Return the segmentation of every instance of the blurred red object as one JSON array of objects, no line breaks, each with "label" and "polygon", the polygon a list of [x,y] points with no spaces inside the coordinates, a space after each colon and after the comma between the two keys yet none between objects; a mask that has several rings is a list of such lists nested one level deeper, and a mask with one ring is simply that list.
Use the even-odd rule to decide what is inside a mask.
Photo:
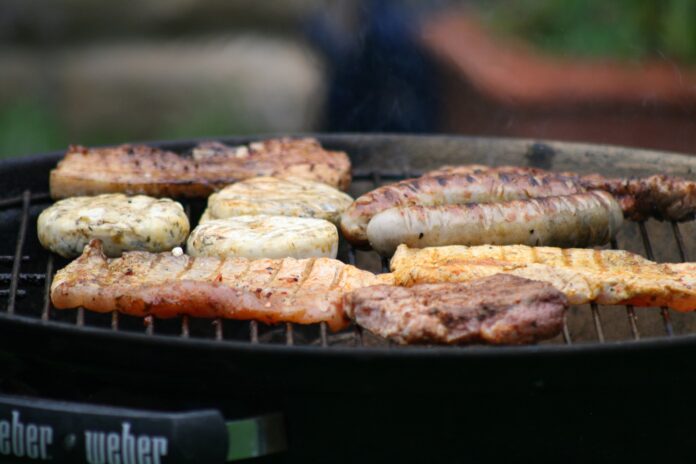
[{"label": "blurred red object", "polygon": [[422,29],[422,39],[439,64],[442,81],[443,131],[471,134],[512,136],[583,141],[645,147],[686,152],[696,152],[696,69],[683,67],[665,59],[639,62],[621,62],[605,60],[572,59],[542,55],[527,44],[515,40],[495,38],[470,13],[450,13],[429,18]]}]

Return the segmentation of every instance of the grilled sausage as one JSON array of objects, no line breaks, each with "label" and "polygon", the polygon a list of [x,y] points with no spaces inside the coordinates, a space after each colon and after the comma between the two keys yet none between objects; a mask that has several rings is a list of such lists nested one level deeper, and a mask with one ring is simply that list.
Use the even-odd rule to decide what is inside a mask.
[{"label": "grilled sausage", "polygon": [[495,203],[435,206],[407,206],[388,209],[374,216],[367,227],[367,236],[372,247],[381,254],[391,255],[401,243],[418,248],[453,244],[474,245],[490,244],[497,245],[519,244],[570,247],[580,247],[607,243],[615,234],[621,225],[623,217],[620,207],[610,194],[599,191],[572,195]]},{"label": "grilled sausage", "polygon": [[571,172],[556,173],[537,168],[509,166],[491,167],[475,164],[456,166],[444,166],[436,170],[425,173],[423,176],[480,174],[489,173],[524,174],[532,174],[536,176],[563,176],[571,179],[587,190],[601,190],[611,193],[618,201],[627,219],[637,221],[653,218],[660,220],[683,221],[692,220],[696,215],[696,182],[676,177],[658,174],[646,177],[626,178],[608,178],[598,174],[581,175]]},{"label": "grilled sausage", "polygon": [[584,188],[575,180],[559,175],[538,176],[530,174],[510,174],[493,172],[467,175],[453,174],[434,176],[427,176],[403,181],[378,188],[358,198],[344,213],[341,218],[341,229],[347,240],[356,246],[365,247],[368,243],[366,228],[373,216],[392,207],[413,205],[432,206],[472,203],[484,203],[574,194],[584,192]]}]

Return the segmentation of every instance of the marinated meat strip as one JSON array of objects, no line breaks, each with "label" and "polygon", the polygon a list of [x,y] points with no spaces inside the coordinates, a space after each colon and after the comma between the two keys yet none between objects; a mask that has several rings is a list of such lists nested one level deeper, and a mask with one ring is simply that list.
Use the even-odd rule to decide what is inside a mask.
[{"label": "marinated meat strip", "polygon": [[136,316],[172,317],[183,314],[199,317],[218,317],[234,319],[253,319],[269,323],[286,322],[309,324],[325,321],[333,331],[343,328],[348,322],[343,312],[342,296],[356,288],[390,282],[390,275],[378,276],[330,258],[303,259],[299,260],[294,258],[249,260],[243,258],[223,259],[208,257],[197,258],[169,253],[127,252],[120,258],[108,259],[103,255],[101,242],[93,240],[85,249],[82,255],[56,274],[51,287],[51,300],[56,308],[63,309],[80,307],[99,312],[117,311]]},{"label": "marinated meat strip", "polygon": [[645,306],[666,306],[684,312],[696,310],[696,263],[672,263],[658,264],[626,251],[614,250],[567,249],[548,247],[530,247],[521,245],[505,246],[452,246],[412,249],[402,244],[397,250],[391,261],[395,284],[408,286],[421,283],[464,282],[501,273],[547,282],[565,294],[572,305],[593,302],[601,304]]},{"label": "marinated meat strip", "polygon": [[346,312],[361,326],[378,335],[403,344],[427,343],[448,344],[482,343],[497,344],[518,344],[531,343],[558,335],[562,327],[563,313],[568,304],[565,296],[549,284],[509,275],[500,274],[463,283],[418,284],[411,287],[403,287],[383,285],[357,289],[344,297]]},{"label": "marinated meat strip", "polygon": [[484,203],[518,200],[582,193],[586,190],[574,180],[560,176],[537,176],[532,174],[498,173],[483,172],[465,175],[453,174],[415,178],[380,187],[359,197],[341,216],[341,229],[348,241],[357,246],[367,246],[368,240],[366,229],[371,219],[377,214],[390,208],[415,205],[426,206],[439,206],[453,204]]},{"label": "marinated meat strip", "polygon": [[570,172],[556,173],[537,168],[509,166],[489,167],[482,165],[464,165],[460,166],[444,166],[440,169],[428,172],[423,176],[484,174],[486,173],[523,174],[554,178],[567,178],[589,190],[601,190],[613,194],[621,206],[626,218],[637,221],[653,218],[660,220],[685,221],[694,219],[696,215],[696,182],[676,177],[659,174],[646,177],[608,178],[599,174],[581,175]]},{"label": "marinated meat strip", "polygon": [[322,182],[345,190],[350,183],[350,161],[345,153],[325,150],[315,139],[297,139],[281,138],[252,143],[247,146],[232,147],[216,142],[204,143],[195,148],[191,156],[179,154],[142,145],[125,145],[101,148],[70,147],[65,157],[51,173],[50,180],[51,196],[56,199],[81,195],[93,195],[103,193],[147,194],[152,196],[191,197],[206,197],[214,191],[234,182],[256,176],[296,177]]}]

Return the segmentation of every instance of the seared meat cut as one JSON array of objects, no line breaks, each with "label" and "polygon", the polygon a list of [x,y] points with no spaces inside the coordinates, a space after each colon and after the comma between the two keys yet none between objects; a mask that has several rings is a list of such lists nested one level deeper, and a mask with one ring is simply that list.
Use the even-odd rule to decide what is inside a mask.
[{"label": "seared meat cut", "polygon": [[51,299],[55,308],[62,309],[82,307],[99,312],[117,311],[137,316],[171,317],[184,314],[200,317],[218,317],[234,319],[254,319],[269,323],[290,322],[305,324],[325,322],[334,330],[342,329],[348,322],[343,312],[342,297],[345,293],[359,287],[390,282],[391,275],[378,276],[333,259],[325,258],[295,259],[291,258],[250,260],[243,258],[222,259],[211,257],[192,257],[170,253],[126,252],[118,259],[107,259],[102,252],[101,242],[93,240],[85,249],[82,255],[56,274],[51,287]]},{"label": "seared meat cut", "polygon": [[637,306],[666,306],[683,312],[696,310],[696,263],[672,263],[658,264],[626,251],[614,250],[566,249],[547,247],[532,247],[520,245],[506,246],[450,246],[413,249],[401,244],[391,261],[395,284],[408,286],[421,283],[464,282],[501,273],[547,282],[565,294],[571,304],[582,304],[592,302],[615,305],[626,304]]},{"label": "seared meat cut", "polygon": [[51,173],[50,180],[51,196],[56,199],[74,196],[107,193],[145,194],[160,197],[206,197],[214,191],[236,181],[258,176],[295,177],[318,181],[344,190],[350,184],[350,161],[345,153],[325,150],[315,139],[294,139],[284,138],[252,143],[247,146],[232,147],[216,142],[204,143],[195,148],[191,157],[142,145],[125,145],[101,148],[70,147],[65,157]]},{"label": "seared meat cut", "polygon": [[500,274],[463,283],[420,284],[409,287],[381,285],[358,289],[344,297],[346,312],[358,324],[376,334],[403,344],[423,343],[456,344],[472,343],[515,344],[531,343],[558,335],[562,327],[563,313],[568,304],[565,296],[549,284],[509,275]]}]

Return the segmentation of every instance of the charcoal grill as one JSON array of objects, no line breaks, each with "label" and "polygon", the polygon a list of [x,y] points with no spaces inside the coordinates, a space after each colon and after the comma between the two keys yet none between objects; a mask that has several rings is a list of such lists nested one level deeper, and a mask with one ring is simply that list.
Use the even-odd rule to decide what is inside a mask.
[{"label": "charcoal grill", "polygon": [[[687,427],[673,429],[668,421],[691,402],[689,392],[696,384],[689,358],[696,353],[696,315],[676,313],[665,308],[598,307],[594,304],[570,309],[559,337],[538,345],[519,347],[404,347],[391,344],[356,327],[334,334],[324,325],[306,326],[291,324],[268,326],[254,322],[181,318],[163,320],[83,311],[58,311],[51,307],[48,291],[54,272],[68,262],[40,248],[34,226],[39,212],[49,205],[48,174],[63,152],[0,162],[0,309],[0,346],[11,368],[0,385],[3,392],[114,406],[135,406],[165,412],[212,406],[228,419],[276,411],[285,414],[290,450],[269,459],[353,461],[364,458],[446,459],[463,455],[473,462],[491,455],[487,445],[495,448],[496,456],[523,457],[571,456],[588,459],[600,456],[683,456],[687,448],[665,444],[693,432]],[[526,165],[561,171],[597,172],[620,176],[660,173],[692,177],[696,159],[684,155],[615,147],[514,139],[372,135],[326,135],[318,137],[326,148],[348,151],[354,167],[351,195],[356,196],[379,185],[416,175],[444,164],[467,163]],[[630,250],[659,261],[685,261],[696,255],[695,224],[650,221],[626,224],[610,247]],[[388,261],[373,252],[356,250],[342,240],[338,258],[374,272],[388,271]],[[151,144],[183,153],[197,141],[155,142]],[[188,202],[185,209],[195,225],[205,203]],[[226,138],[225,144],[248,143],[248,138]],[[118,390],[116,397],[97,393],[106,387]],[[510,448],[498,446],[495,437],[504,437]],[[679,398],[678,405],[663,403],[670,398]],[[639,419],[643,427],[625,426]],[[472,420],[483,429],[461,423]],[[562,418],[566,427],[553,426]],[[576,402],[567,397],[582,394]]]}]

